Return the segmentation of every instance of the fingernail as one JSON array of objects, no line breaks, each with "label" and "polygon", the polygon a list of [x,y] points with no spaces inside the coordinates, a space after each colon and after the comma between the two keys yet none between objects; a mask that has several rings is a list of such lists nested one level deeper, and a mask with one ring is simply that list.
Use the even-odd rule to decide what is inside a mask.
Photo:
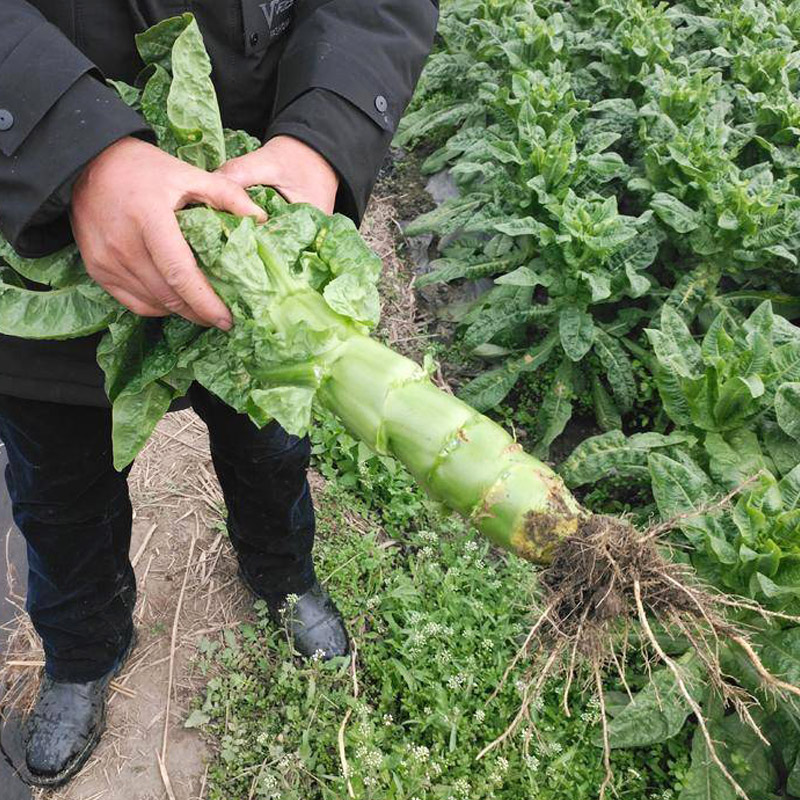
[{"label": "fingernail", "polygon": [[229,331],[232,327],[232,320],[225,318],[219,318],[216,323],[216,327],[224,331]]}]

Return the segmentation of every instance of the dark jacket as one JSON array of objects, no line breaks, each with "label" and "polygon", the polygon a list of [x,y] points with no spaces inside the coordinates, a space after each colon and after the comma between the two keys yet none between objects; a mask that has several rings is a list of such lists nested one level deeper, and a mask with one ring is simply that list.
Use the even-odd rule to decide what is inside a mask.
[{"label": "dark jacket", "polygon": [[[72,185],[85,164],[109,144],[126,135],[149,136],[145,123],[104,84],[103,77],[133,82],[142,65],[134,47],[134,34],[169,16],[191,10],[196,16],[209,51],[224,124],[265,139],[278,134],[292,135],[318,150],[335,168],[342,179],[336,208],[359,222],[384,155],[431,46],[436,24],[439,0],[85,0],[0,0],[0,230],[22,256],[47,255],[70,241],[68,209]],[[96,405],[105,403],[101,373],[94,360],[96,337],[65,342],[31,342],[0,336],[0,393],[52,401]]]}]

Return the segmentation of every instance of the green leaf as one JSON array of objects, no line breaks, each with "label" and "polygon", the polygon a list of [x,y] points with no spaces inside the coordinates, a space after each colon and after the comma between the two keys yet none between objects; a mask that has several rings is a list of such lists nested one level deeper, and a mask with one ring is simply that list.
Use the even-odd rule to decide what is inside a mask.
[{"label": "green leaf", "polygon": [[797,465],[780,480],[778,485],[783,501],[783,510],[788,511],[793,511],[800,508],[800,459]]},{"label": "green leaf", "polygon": [[764,391],[763,383],[758,376],[753,376],[749,379],[739,376],[735,376],[723,384],[719,390],[719,397],[713,408],[713,418],[720,429],[728,429],[738,425],[749,416],[757,411],[759,406],[756,399],[762,395]]},{"label": "green leaf", "polygon": [[573,487],[601,480],[610,473],[639,480],[649,478],[648,456],[652,451],[684,445],[688,448],[694,444],[695,438],[686,433],[676,433],[665,435],[654,432],[641,433],[626,437],[621,430],[613,430],[603,434],[587,438],[577,446],[563,463],[559,470],[567,483]]},{"label": "green leaf", "polygon": [[794,686],[800,686],[800,627],[793,627],[784,630],[760,635],[759,640],[760,647],[759,652],[762,661],[768,672],[780,679]]},{"label": "green leaf", "polygon": [[141,96],[141,91],[137,88],[119,80],[107,79],[106,81],[119,95],[122,100],[129,106],[135,109],[138,109]]},{"label": "green leaf", "polygon": [[177,157],[178,142],[172,130],[168,113],[167,105],[172,79],[170,73],[158,63],[151,67],[152,74],[146,82],[141,99],[141,111],[145,119],[156,135],[156,140],[159,148]]},{"label": "green leaf", "polygon": [[206,713],[200,709],[194,709],[189,715],[185,721],[183,727],[189,729],[201,728],[206,725],[211,721],[211,717]]},{"label": "green leaf", "polygon": [[[664,668],[653,672],[650,682],[609,722],[609,740],[612,748],[623,748],[648,746],[666,741],[680,732],[691,712],[691,708],[679,688],[672,672]],[[699,702],[705,693],[699,661],[695,654],[689,653],[678,661],[685,682],[694,700]]]},{"label": "green leaf", "polygon": [[498,406],[515,386],[521,373],[516,360],[514,360],[498,368],[485,371],[461,388],[457,394],[460,398],[480,412],[485,412]]},{"label": "green leaf", "polygon": [[652,479],[653,493],[660,513],[663,518],[670,518],[686,512],[693,511],[710,501],[714,493],[713,485],[701,468],[689,458],[679,461],[658,453],[651,453],[648,457],[648,464]]},{"label": "green leaf", "polygon": [[[312,401],[315,393],[313,389],[296,386],[281,386],[267,389],[254,389],[250,395],[253,404],[262,416],[263,424],[272,419],[276,420],[287,432],[293,435],[302,437],[308,432],[311,422]],[[251,407],[249,411],[251,417],[258,418],[259,414]]]},{"label": "green leaf", "polygon": [[120,305],[97,284],[85,283],[49,291],[34,291],[0,283],[0,333],[27,339],[65,339],[82,337],[104,330],[121,309]]},{"label": "green leaf", "polygon": [[197,23],[193,18],[177,38],[172,49],[172,70],[173,78],[167,102],[167,111],[171,128],[179,144],[178,155],[181,159],[202,169],[214,170],[226,160],[225,142],[220,113],[213,84],[211,80],[211,64]]},{"label": "green leaf", "polygon": [[546,394],[538,415],[536,430],[537,443],[534,453],[541,458],[546,456],[552,443],[563,431],[572,416],[572,399],[574,395],[574,367],[572,362],[565,357],[556,371],[553,381]]},{"label": "green leaf", "polygon": [[595,329],[594,350],[606,371],[604,376],[621,411],[626,412],[631,409],[635,401],[637,392],[633,369],[629,358],[616,338],[610,336],[600,329]]},{"label": "green leaf", "polygon": [[[318,255],[328,266],[332,275],[352,274],[357,276],[365,283],[377,283],[383,267],[381,259],[368,246],[361,236],[352,220],[340,214],[327,218],[319,233],[321,245],[318,241]],[[289,221],[274,228],[273,240],[288,263],[292,263],[313,240],[316,234],[317,213],[309,205],[302,205],[303,216],[291,217],[291,235],[289,228]],[[286,250],[288,237],[292,244],[290,252]]]},{"label": "green leaf", "polygon": [[779,427],[788,435],[800,443],[800,382],[787,382],[780,386],[775,396],[775,410]]},{"label": "green leaf", "polygon": [[800,342],[788,342],[773,349],[771,355],[771,364],[773,370],[769,376],[769,379],[779,384],[788,381],[800,381]]},{"label": "green leaf", "polygon": [[505,285],[534,287],[538,285],[544,285],[543,278],[534,271],[528,267],[523,266],[497,278],[494,282],[500,285]]},{"label": "green leaf", "polygon": [[666,224],[678,233],[684,234],[694,230],[700,225],[701,218],[699,214],[672,195],[667,193],[659,192],[652,197],[650,205],[657,216]]},{"label": "green leaf", "polygon": [[[742,722],[736,714],[724,716],[717,712],[709,722],[709,735],[716,744],[717,754],[750,798],[762,800],[769,800],[776,796],[776,772],[767,746],[761,741],[751,727]],[[684,780],[684,788],[677,800],[735,800],[738,796],[728,780],[713,762],[701,730],[697,728],[693,736],[691,766]]]},{"label": "green leaf", "polygon": [[554,313],[554,307],[537,305],[515,311],[510,309],[504,304],[500,303],[483,310],[475,321],[466,330],[462,339],[465,349],[471,350],[480,345],[489,342],[501,332],[532,321],[546,318]]},{"label": "green leaf", "polygon": [[156,425],[168,410],[173,398],[173,393],[170,388],[159,382],[149,384],[136,394],[123,393],[118,396],[112,407],[112,437],[115,468],[120,471],[129,465],[149,439]]},{"label": "green leaf", "polygon": [[526,218],[511,219],[506,222],[498,222],[492,225],[492,228],[497,231],[513,237],[525,235],[531,235],[538,236],[544,231],[550,230],[546,225],[532,217],[524,217]]},{"label": "green leaf", "polygon": [[660,323],[660,330],[647,329],[646,331],[661,366],[670,371],[682,377],[692,378],[698,376],[703,368],[701,350],[680,314],[671,306],[665,304],[662,308]]},{"label": "green leaf", "polygon": [[593,272],[579,271],[578,276],[584,284],[588,286],[591,293],[591,298],[593,303],[598,303],[610,297],[612,293],[612,289],[611,280],[609,276],[598,271]]},{"label": "green leaf", "polygon": [[351,273],[346,273],[338,276],[324,288],[323,295],[326,301],[332,310],[355,321],[373,327],[378,323],[380,315],[380,300],[377,289],[374,284],[363,281]]},{"label": "green leaf", "polygon": [[261,145],[261,141],[257,138],[241,130],[233,130],[225,128],[223,131],[225,147],[226,161],[256,151]]},{"label": "green leaf", "polygon": [[142,60],[145,65],[157,64],[170,73],[172,69],[172,51],[177,39],[193,21],[193,15],[186,13],[181,15],[165,19],[141,33],[135,36],[136,47]]},{"label": "green leaf", "polygon": [[596,330],[592,316],[574,305],[563,308],[559,315],[559,333],[562,346],[567,356],[573,361],[580,361],[588,352],[594,343]]},{"label": "green leaf", "polygon": [[767,451],[775,466],[778,473],[782,475],[789,473],[800,461],[797,441],[783,432],[777,424],[770,421],[762,421],[762,427],[763,431],[762,435]]},{"label": "green leaf", "polygon": [[601,429],[608,431],[614,430],[622,428],[622,422],[620,413],[616,405],[608,393],[602,381],[596,374],[592,373],[591,379],[592,397],[596,420]]},{"label": "green leaf", "polygon": [[475,211],[486,204],[488,197],[483,195],[470,195],[470,196],[447,201],[433,211],[421,215],[406,226],[404,233],[408,236],[415,236],[426,233],[436,233],[441,235],[454,232],[465,225],[472,219]]},{"label": "green leaf", "polygon": [[42,258],[32,259],[20,257],[7,242],[0,237],[0,262],[4,262],[14,269],[17,273],[30,281],[55,288],[61,288],[80,283],[88,283],[89,279],[84,268],[79,251],[75,245],[71,245],[51,255]]},{"label": "green leaf", "polygon": [[510,359],[501,367],[485,371],[460,389],[458,396],[479,411],[484,412],[497,407],[514,387],[523,372],[535,371],[547,362],[558,340],[557,332],[553,332],[540,342],[532,347],[524,355]]},{"label": "green leaf", "polygon": [[725,433],[710,432],[705,436],[704,446],[710,457],[710,471],[715,480],[726,488],[731,490],[742,484],[762,469],[768,469],[768,465],[761,450],[757,435],[752,431],[744,429],[735,429]]}]

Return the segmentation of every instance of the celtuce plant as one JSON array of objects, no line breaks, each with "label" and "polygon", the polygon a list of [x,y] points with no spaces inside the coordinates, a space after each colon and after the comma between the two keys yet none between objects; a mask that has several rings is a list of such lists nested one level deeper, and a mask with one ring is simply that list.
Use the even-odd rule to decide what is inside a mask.
[{"label": "celtuce plant", "polygon": [[[746,714],[746,701],[728,684],[714,655],[714,640],[728,635],[746,649],[764,682],[777,691],[794,690],[771,676],[725,613],[732,600],[715,597],[696,586],[687,570],[664,559],[653,538],[622,521],[585,512],[552,469],[527,454],[503,428],[432,384],[425,369],[368,337],[380,314],[376,283],[382,263],[364,244],[352,223],[340,215],[329,217],[307,205],[289,205],[263,186],[250,192],[271,218],[264,225],[201,206],[177,212],[181,228],[215,290],[231,309],[235,325],[230,333],[200,327],[178,317],[157,321],[140,318],[118,305],[86,276],[74,247],[40,262],[21,260],[6,245],[0,297],[0,332],[23,337],[68,338],[108,329],[97,350],[113,412],[113,441],[116,467],[129,465],[173,400],[196,381],[262,426],[274,419],[291,433],[303,435],[310,425],[314,401],[337,414],[353,435],[377,452],[395,456],[433,497],[464,516],[492,541],[532,562],[550,565],[542,577],[546,606],[518,655],[530,666],[529,681],[519,716],[490,748],[512,734],[547,678],[564,668],[568,693],[576,667],[587,663],[599,689],[602,668],[617,660],[614,635],[631,622],[640,624],[646,649],[670,669],[706,733],[709,752],[731,784],[744,793],[718,757],[679,665],[664,652],[653,629],[675,628],[697,644],[713,684]],[[210,64],[191,14],[165,21],[136,39],[147,67],[137,88],[116,84],[123,98],[143,113],[159,137],[160,147],[195,165],[212,170],[228,158],[258,147],[258,141],[240,132],[223,131],[210,77]],[[51,292],[26,289],[25,279],[51,285]]]}]

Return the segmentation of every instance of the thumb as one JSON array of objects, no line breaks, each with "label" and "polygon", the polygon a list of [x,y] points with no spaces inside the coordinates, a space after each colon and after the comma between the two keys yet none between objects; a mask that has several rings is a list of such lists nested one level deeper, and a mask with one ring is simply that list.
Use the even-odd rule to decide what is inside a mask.
[{"label": "thumb", "polygon": [[244,216],[255,217],[257,221],[262,222],[266,221],[268,215],[250,197],[242,186],[228,177],[217,173],[203,175],[202,181],[197,185],[192,193],[192,197],[219,210],[229,212],[238,216]]},{"label": "thumb", "polygon": [[216,172],[244,188],[256,185],[271,186],[279,182],[279,170],[273,159],[263,157],[266,155],[263,149],[230,160],[221,166]]}]

